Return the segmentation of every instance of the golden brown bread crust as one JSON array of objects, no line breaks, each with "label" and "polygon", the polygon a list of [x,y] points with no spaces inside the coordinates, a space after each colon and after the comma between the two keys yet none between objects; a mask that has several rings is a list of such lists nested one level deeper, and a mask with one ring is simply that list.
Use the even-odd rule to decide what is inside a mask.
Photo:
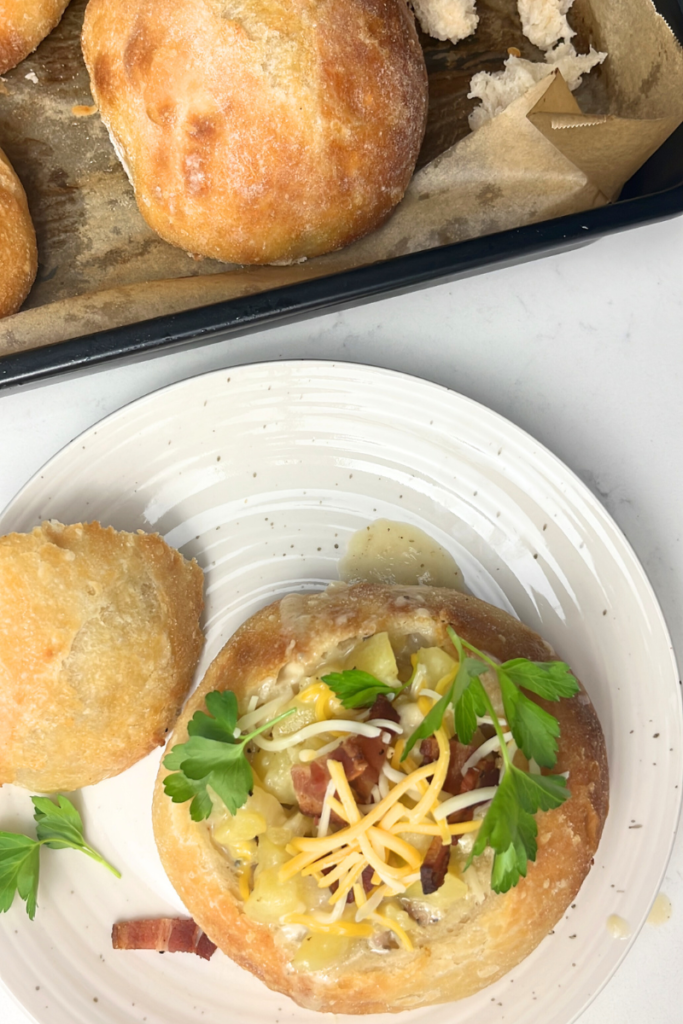
[{"label": "golden brown bread crust", "polygon": [[27,534],[14,533],[0,538],[0,783],[11,782],[39,791],[72,790],[120,773],[162,743],[190,687],[203,642],[199,619],[203,605],[203,574],[196,562],[188,562],[157,535],[119,532],[96,524],[65,526],[51,521]]},{"label": "golden brown bread crust", "polygon": [[0,0],[0,75],[14,67],[36,48],[40,43],[58,24],[70,0]]},{"label": "golden brown bread crust", "polygon": [[[0,149],[0,317],[9,315],[17,311],[28,294],[37,273],[37,250],[35,233],[23,187],[4,153]],[[0,41],[0,64],[2,57],[2,45]],[[2,11],[2,0],[0,0],[0,19]]]},{"label": "golden brown bread crust", "polygon": [[[591,703],[583,692],[576,698],[546,705],[559,720],[562,732],[557,770],[570,772],[571,797],[561,808],[538,815],[538,858],[519,885],[503,896],[489,892],[483,902],[473,904],[464,918],[429,926],[427,939],[412,952],[396,950],[382,956],[368,952],[332,970],[314,973],[298,972],[289,965],[293,949],[278,929],[252,921],[242,913],[236,882],[227,860],[212,843],[205,823],[192,823],[187,804],[173,804],[163,791],[164,768],[157,779],[153,809],[155,835],[165,870],[195,920],[223,951],[274,989],[284,992],[305,1007],[335,1013],[381,1013],[466,997],[500,977],[524,958],[547,934],[571,902],[588,871],[600,837],[608,806],[608,775],[604,738]],[[293,661],[312,666],[340,641],[386,630],[398,634],[419,632],[432,644],[446,643],[446,623],[479,648],[502,660],[516,656],[548,661],[554,654],[538,635],[503,612],[468,595],[445,589],[360,584],[335,587],[323,595],[290,597],[257,613],[237,631],[209,668],[203,682],[187,704],[168,746],[187,740],[187,723],[210,690],[232,688],[242,701]]]},{"label": "golden brown bread crust", "polygon": [[402,0],[177,0],[89,0],[82,39],[94,97],[133,185],[142,216],[165,240],[188,251],[235,263],[289,262],[337,249],[378,226],[402,197],[410,179],[424,133],[427,104],[427,75],[413,20]]}]

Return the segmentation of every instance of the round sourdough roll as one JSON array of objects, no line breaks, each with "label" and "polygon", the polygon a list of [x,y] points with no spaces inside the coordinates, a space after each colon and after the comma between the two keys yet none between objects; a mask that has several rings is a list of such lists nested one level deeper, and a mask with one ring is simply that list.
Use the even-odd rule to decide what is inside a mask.
[{"label": "round sourdough roll", "polygon": [[14,67],[35,49],[42,41],[58,24],[70,0],[0,0],[0,75]]},{"label": "round sourdough roll", "polygon": [[402,197],[411,176],[424,132],[427,106],[427,75],[412,16],[402,0],[89,0],[83,31],[83,50],[96,103],[131,181],[142,216],[165,240],[190,252],[240,264],[291,262],[337,249],[379,226]]},{"label": "round sourdough roll", "polygon": [[0,538],[0,783],[15,783],[39,792],[70,791],[120,773],[165,741],[190,687],[203,642],[199,619],[203,606],[203,574],[196,562],[189,562],[156,535],[120,532],[92,523],[66,526],[48,521],[27,534],[14,533]]},{"label": "round sourdough roll", "polygon": [[[415,949],[372,949],[367,940],[358,941],[352,953],[322,970],[300,970],[291,963],[299,945],[290,928],[261,923],[246,914],[234,863],[212,840],[208,823],[191,821],[188,803],[172,803],[162,787],[167,771],[162,767],[156,785],[153,807],[154,828],[161,859],[173,885],[196,922],[224,952],[267,984],[308,1008],[333,1013],[373,1013],[392,1012],[466,997],[499,978],[526,956],[545,937],[573,899],[589,869],[600,837],[608,806],[608,775],[604,741],[597,717],[586,694],[546,705],[562,727],[556,772],[569,772],[571,797],[558,808],[538,815],[538,857],[519,884],[502,895],[490,891],[491,857],[485,851],[462,876],[475,872],[466,896],[449,908],[441,920],[410,932]],[[523,656],[536,661],[552,660],[554,654],[539,636],[505,613],[473,597],[450,589],[362,584],[332,586],[327,592],[313,596],[293,595],[262,610],[246,622],[220,652],[187,705],[170,740],[169,748],[188,739],[187,724],[212,690],[233,689],[243,711],[253,693],[269,700],[287,682],[310,673],[339,645],[387,631],[392,638],[418,636],[425,646],[448,645],[447,623],[472,644],[500,660]]]},{"label": "round sourdough roll", "polygon": [[29,292],[37,272],[37,250],[35,233],[23,187],[4,153],[0,149],[0,317],[10,315],[19,309]]}]

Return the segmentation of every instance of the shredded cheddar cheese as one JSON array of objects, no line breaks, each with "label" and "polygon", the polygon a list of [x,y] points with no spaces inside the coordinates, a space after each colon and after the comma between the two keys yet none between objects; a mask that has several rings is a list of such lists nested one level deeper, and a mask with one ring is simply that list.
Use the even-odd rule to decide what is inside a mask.
[{"label": "shredded cheddar cheese", "polygon": [[352,937],[370,937],[373,932],[372,925],[343,920],[332,922],[320,920],[312,914],[297,914],[293,913],[284,916],[283,923],[288,924],[301,925],[308,928],[311,932],[325,934],[333,934]]},{"label": "shredded cheddar cheese", "polygon": [[[452,838],[476,831],[481,825],[480,820],[449,824],[448,814],[489,797],[489,790],[479,790],[453,797],[443,791],[451,759],[452,715],[448,715],[434,734],[439,754],[432,763],[418,765],[420,747],[403,760],[407,736],[390,735],[404,727],[384,718],[371,719],[367,713],[353,717],[328,685],[314,676],[295,698],[314,710],[315,720],[292,733],[271,739],[256,736],[253,743],[263,751],[277,755],[296,744],[300,747],[291,760],[305,764],[315,760],[325,764],[329,776],[315,835],[295,835],[285,847],[290,859],[274,870],[280,884],[285,885],[299,876],[330,892],[325,905],[329,912],[311,909],[305,912],[284,914],[279,922],[305,927],[309,932],[367,939],[379,929],[391,932],[399,946],[408,952],[414,949],[410,933],[413,925],[394,900],[421,879],[421,871],[430,837],[439,838],[444,846],[451,846]],[[346,736],[354,735],[389,743],[388,759],[381,768],[377,784],[365,803],[353,789],[342,760],[325,759]],[[431,653],[422,664],[417,655],[413,655],[413,681],[402,700],[408,700],[407,720],[417,711],[424,718],[447,691],[457,673],[457,662],[451,669]],[[473,753],[466,767],[495,750],[495,741],[489,740]],[[240,893],[245,901],[250,895],[250,876],[245,869],[239,876]],[[260,709],[250,707],[249,716],[257,720]],[[320,747],[305,742],[319,736]]]}]

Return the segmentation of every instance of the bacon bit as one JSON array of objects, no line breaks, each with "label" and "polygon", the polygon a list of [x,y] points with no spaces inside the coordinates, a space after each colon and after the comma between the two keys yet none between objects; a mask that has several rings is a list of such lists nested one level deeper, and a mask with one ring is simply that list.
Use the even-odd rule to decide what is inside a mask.
[{"label": "bacon bit", "polygon": [[[498,784],[499,772],[494,763],[494,755],[489,755],[489,757],[481,759],[476,766],[471,767],[460,779],[459,786],[454,795],[469,792],[476,789]],[[449,815],[447,821],[452,824],[473,820],[474,806],[462,810]]]},{"label": "bacon bit", "polygon": [[438,758],[439,754],[439,750],[438,743],[435,736],[430,736],[430,737],[423,739],[420,745],[420,752],[422,759],[422,764],[434,763]]},{"label": "bacon bit", "polygon": [[400,722],[400,715],[397,710],[384,694],[378,694],[372,707],[369,714],[369,720],[376,719],[381,719],[390,720],[396,723]]},{"label": "bacon bit", "polygon": [[420,869],[421,882],[424,896],[437,891],[443,885],[448,866],[450,854],[450,844],[443,846],[440,837],[435,836],[431,843]]},{"label": "bacon bit", "polygon": [[192,919],[172,918],[149,918],[114,923],[112,930],[112,945],[114,949],[138,949],[155,950],[159,952],[183,952],[194,953],[207,960],[211,958],[217,947],[205,934]]},{"label": "bacon bit", "polygon": [[330,778],[325,759],[317,759],[307,765],[299,764],[292,765],[291,776],[299,808],[302,814],[315,818],[321,816],[325,794]]},{"label": "bacon bit", "polygon": [[[374,738],[359,736],[354,738],[361,751],[366,763],[363,772],[352,780],[347,771],[347,776],[353,788],[362,802],[367,803],[370,799],[373,790],[378,783],[381,772],[387,756],[387,746],[381,735]],[[376,698],[370,711],[368,720],[377,719],[385,719],[396,722],[400,721],[400,715],[384,695],[380,694]]]},{"label": "bacon bit", "polygon": [[[372,879],[376,870],[369,864],[362,872],[361,879],[365,893],[371,892],[373,888]],[[355,894],[352,888],[347,895],[346,903],[355,903]],[[335,881],[330,884],[329,888],[332,893],[336,892],[339,885],[339,881]],[[326,874],[330,872],[333,868],[327,868],[321,873]]]},{"label": "bacon bit", "polygon": [[[330,753],[305,765],[297,764],[292,766],[291,777],[301,813],[316,818],[321,814],[326,790],[330,779],[326,761],[335,760],[342,764],[346,777],[361,802],[368,803],[373,790],[378,783],[381,771],[386,760],[387,745],[380,736],[372,738],[354,735],[349,737]],[[382,718],[398,722],[401,717],[384,695],[378,695],[370,711],[370,718]],[[332,812],[331,820],[340,824],[340,818]]]},{"label": "bacon bit", "polygon": [[361,737],[351,736],[342,742],[338,747],[328,754],[326,760],[336,760],[342,764],[347,780],[351,783],[360,778],[368,767],[368,761],[360,743]]},{"label": "bacon bit", "polygon": [[[443,787],[444,791],[453,795],[457,795],[468,790],[462,790],[462,768],[476,748],[475,744],[464,745],[455,737],[450,740],[450,757],[448,771]],[[432,763],[438,759],[439,753],[438,743],[433,735],[421,741],[420,750],[423,764]]]}]

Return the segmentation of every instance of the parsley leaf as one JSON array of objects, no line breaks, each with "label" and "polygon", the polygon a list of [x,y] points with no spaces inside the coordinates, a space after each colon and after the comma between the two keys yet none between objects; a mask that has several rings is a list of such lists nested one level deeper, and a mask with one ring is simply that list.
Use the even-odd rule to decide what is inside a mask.
[{"label": "parsley leaf", "polygon": [[568,665],[561,661],[541,662],[535,662],[522,658],[505,661],[500,667],[510,678],[517,687],[522,687],[535,693],[542,698],[553,701],[574,696],[579,692],[579,686]]},{"label": "parsley leaf", "polygon": [[527,874],[527,862],[536,860],[536,847],[537,825],[534,815],[538,810],[547,810],[560,806],[569,795],[563,776],[549,776],[531,775],[510,764],[495,794],[478,834],[466,866],[470,864],[473,857],[483,853],[488,844],[494,851],[491,885],[495,892],[505,893]]},{"label": "parsley leaf", "polygon": [[210,817],[212,802],[206,786],[211,787],[233,815],[244,805],[253,788],[253,774],[244,750],[250,740],[293,713],[293,708],[249,733],[242,735],[237,728],[238,712],[237,698],[231,690],[208,693],[204,701],[209,713],[196,711],[188,725],[189,740],[182,744],[176,744],[163,760],[164,766],[174,772],[164,778],[164,790],[174,803],[183,803],[191,799],[190,814],[193,821],[200,821]]},{"label": "parsley leaf", "polygon": [[523,694],[508,675],[501,669],[498,674],[505,713],[509,728],[518,746],[528,759],[534,759],[540,766],[550,768],[555,765],[557,757],[557,739],[560,733],[559,725],[556,719]]},{"label": "parsley leaf", "polygon": [[50,797],[32,797],[37,837],[36,841],[21,833],[0,832],[0,912],[8,911],[17,893],[26,903],[26,909],[30,919],[34,919],[37,906],[41,845],[55,850],[70,848],[79,850],[109,869],[118,878],[121,874],[85,841],[81,816],[71,802],[64,795],[58,795],[56,805]]},{"label": "parsley leaf", "polygon": [[485,691],[479,677],[488,667],[480,660],[473,658],[466,658],[461,662],[455,681],[454,704],[455,726],[456,733],[462,743],[469,744],[477,726],[477,716],[482,716],[486,714],[488,709]]},{"label": "parsley leaf", "polygon": [[579,687],[568,666],[562,662],[534,662],[521,658],[512,659],[500,665],[463,639],[448,625],[447,630],[458,657],[459,667],[452,686],[431,709],[406,743],[402,760],[418,740],[433,734],[441,725],[449,704],[453,706],[455,733],[462,744],[470,744],[479,718],[489,715],[499,738],[504,774],[479,831],[470,858],[483,853],[487,845],[494,850],[491,887],[497,892],[506,892],[526,875],[528,860],[535,860],[537,827],[534,815],[538,810],[548,810],[562,804],[571,795],[562,776],[531,775],[513,765],[503,737],[503,730],[489,696],[480,679],[481,674],[492,669],[497,674],[506,718],[516,744],[529,760],[534,759],[541,767],[552,768],[556,763],[560,730],[557,720],[523,693],[523,688],[547,700],[555,701],[579,693]]},{"label": "parsley leaf", "polygon": [[29,918],[33,920],[36,912],[39,875],[39,861],[40,845],[29,837],[21,834],[0,831],[0,913],[9,910],[16,893],[26,902],[26,907]]},{"label": "parsley leaf", "polygon": [[339,699],[345,708],[350,709],[365,707],[371,707],[378,695],[387,694],[394,696],[399,693],[401,688],[393,687],[384,683],[371,674],[357,669],[352,669],[336,673],[331,673],[322,677],[322,681],[327,684]]}]

